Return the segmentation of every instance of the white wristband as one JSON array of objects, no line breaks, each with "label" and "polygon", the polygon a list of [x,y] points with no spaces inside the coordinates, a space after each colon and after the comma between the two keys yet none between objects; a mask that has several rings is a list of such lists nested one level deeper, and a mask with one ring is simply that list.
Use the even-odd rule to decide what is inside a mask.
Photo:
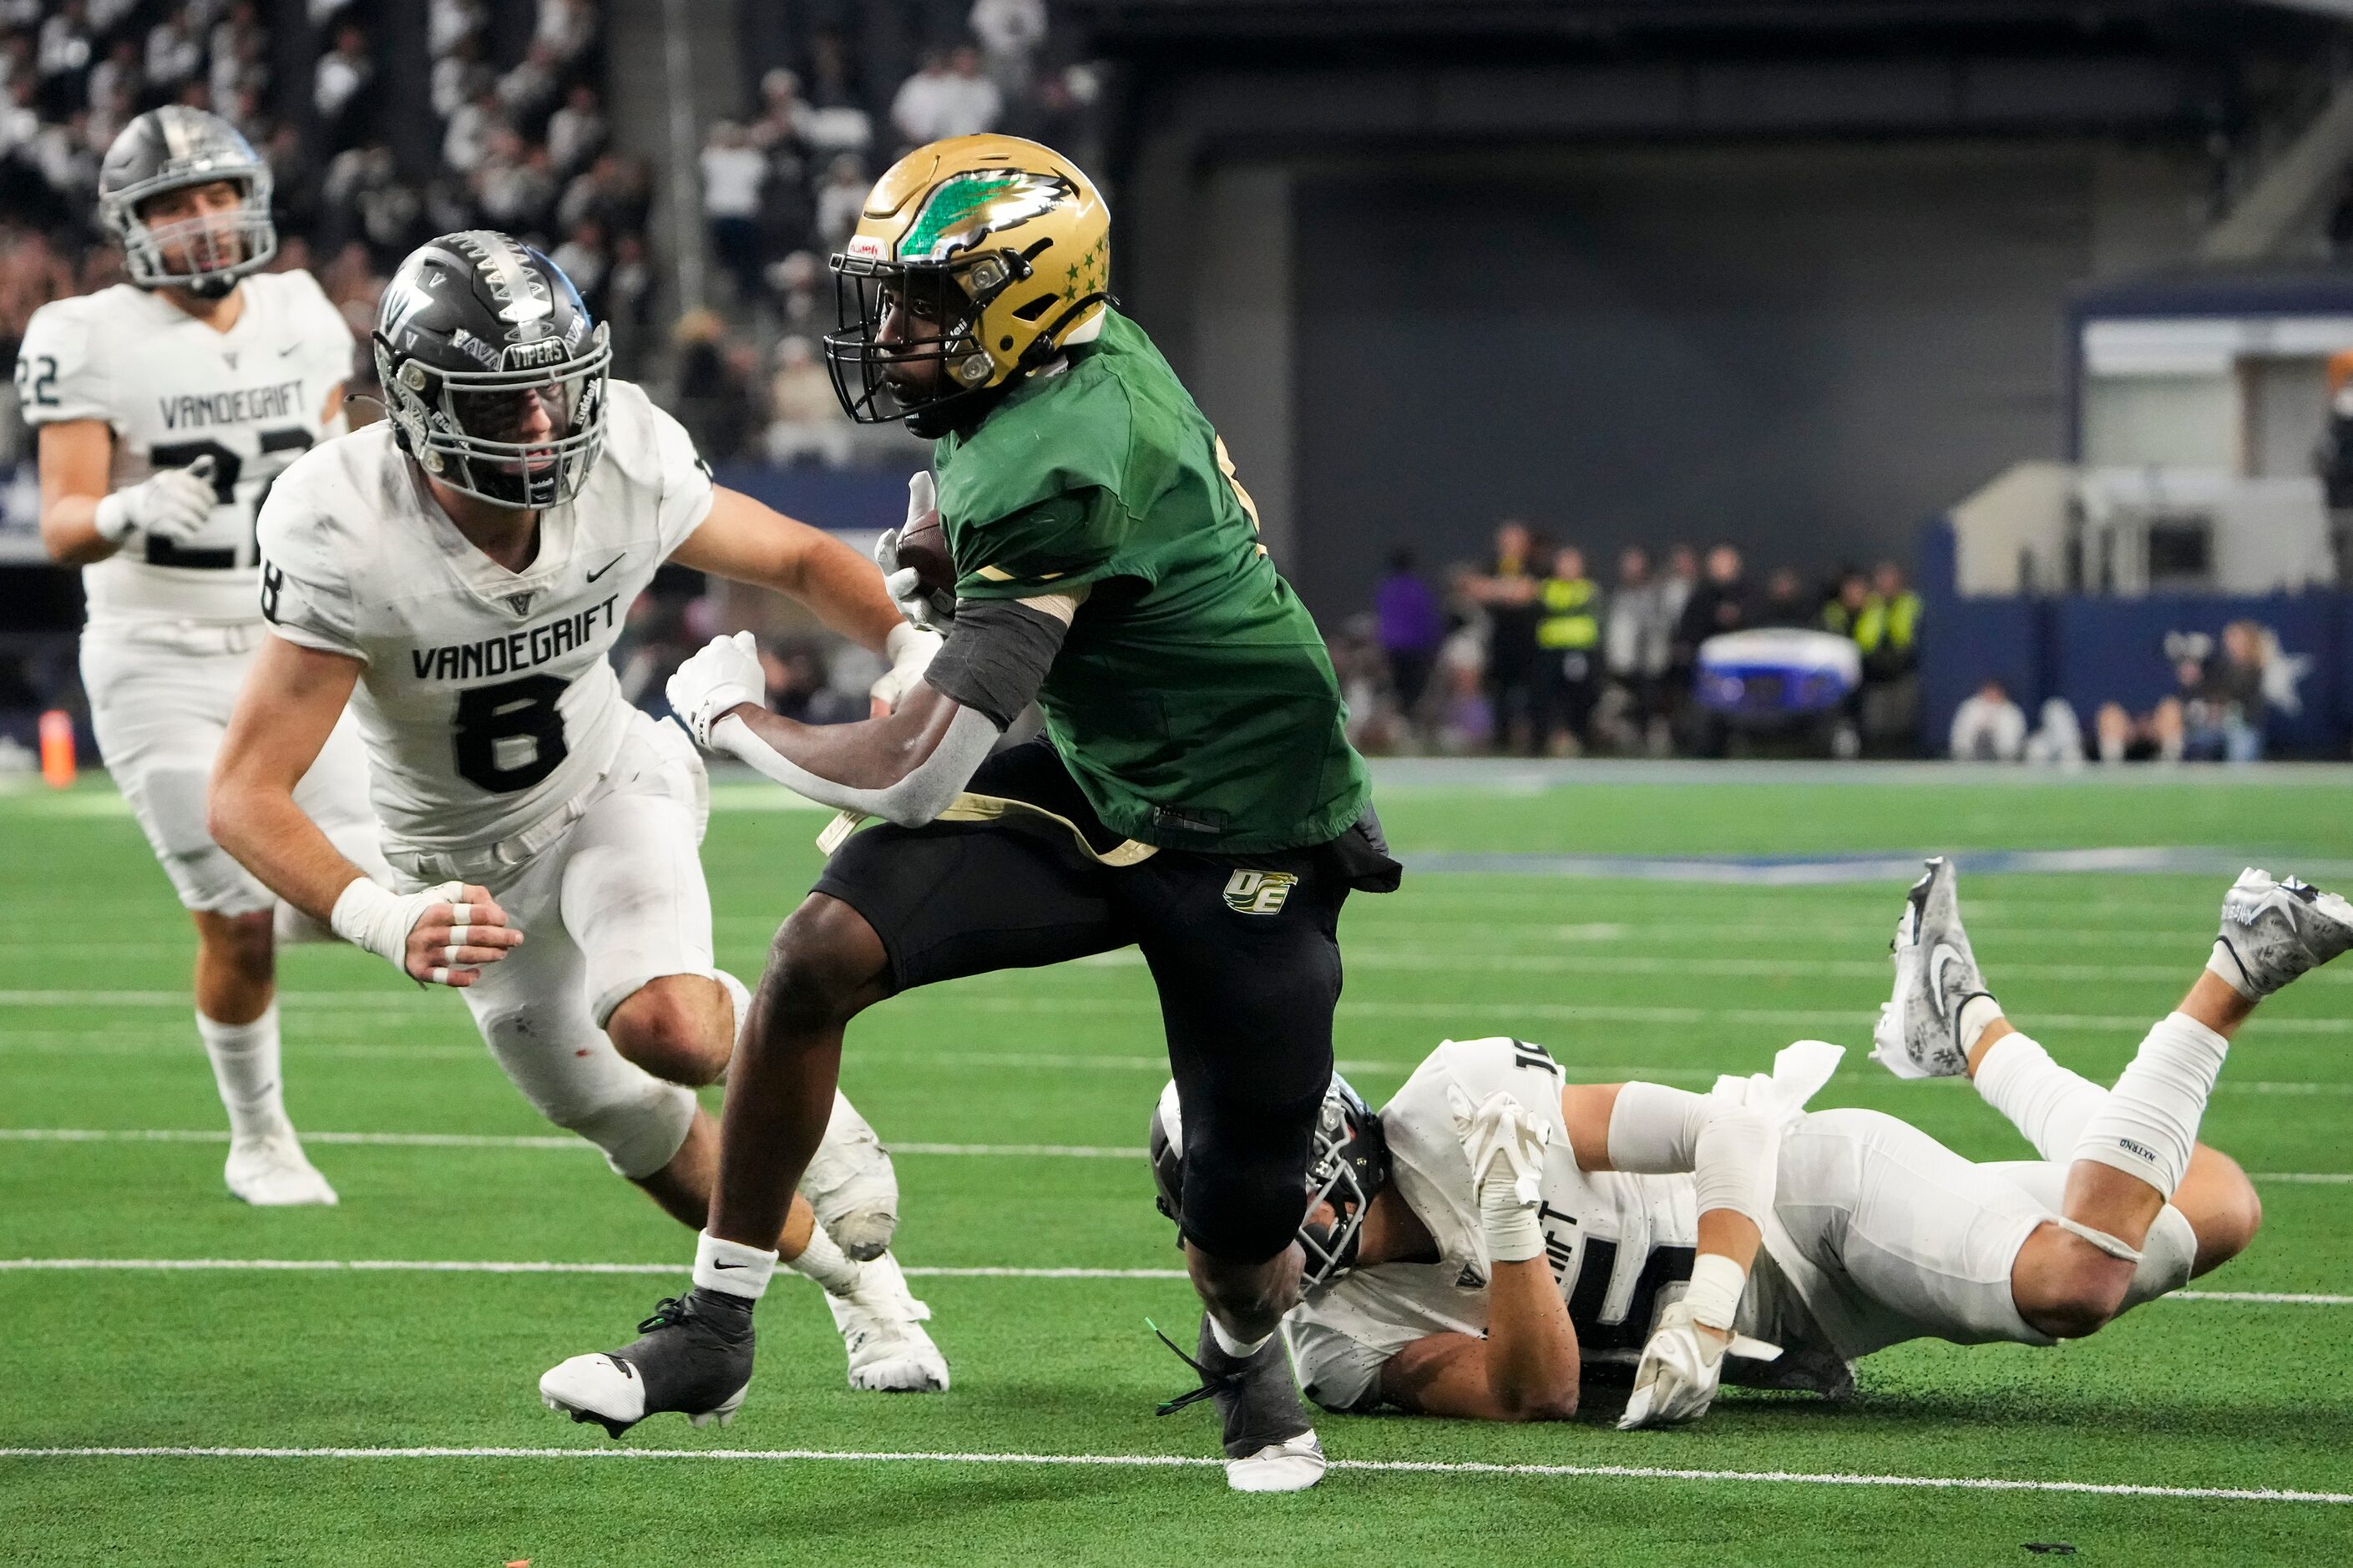
[{"label": "white wristband", "polygon": [[406,948],[409,933],[427,909],[438,903],[460,901],[463,885],[453,880],[409,896],[394,895],[365,877],[358,877],[349,883],[339,896],[331,913],[330,925],[337,935],[354,945],[377,954],[406,973]]},{"label": "white wristband", "polygon": [[1727,1256],[1705,1252],[1695,1258],[1683,1302],[1690,1310],[1694,1322],[1728,1332],[1733,1327],[1737,1307],[1747,1280],[1746,1272]]},{"label": "white wristband", "polygon": [[136,525],[124,494],[119,491],[105,496],[99,500],[94,510],[92,521],[95,531],[108,542],[120,545]]},{"label": "white wristband", "polygon": [[1510,1180],[1491,1180],[1482,1184],[1479,1196],[1482,1228],[1491,1263],[1524,1261],[1544,1256],[1545,1239],[1540,1221],[1540,1205],[1520,1203]]}]

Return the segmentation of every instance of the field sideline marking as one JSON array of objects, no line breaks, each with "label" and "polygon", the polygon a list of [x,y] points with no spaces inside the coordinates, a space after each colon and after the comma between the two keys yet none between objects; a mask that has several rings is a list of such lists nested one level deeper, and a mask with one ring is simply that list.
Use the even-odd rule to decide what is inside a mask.
[{"label": "field sideline marking", "polygon": [[[448,1133],[311,1131],[301,1134],[305,1142],[324,1146],[369,1146],[537,1150],[592,1152],[595,1146],[572,1135],[500,1135]],[[893,1141],[885,1146],[892,1155],[979,1157],[1039,1157],[1128,1160],[1146,1158],[1148,1151],[1141,1147],[1038,1143],[955,1143]],[[169,1129],[120,1130],[0,1127],[0,1142],[120,1142],[225,1143],[231,1140],[227,1130]],[[2353,1184],[2353,1173],[2251,1172],[2251,1180],[2284,1184],[2334,1185]]]},{"label": "field sideline marking", "polygon": [[[1224,1461],[1207,1458],[1165,1455],[1072,1455],[936,1451],[844,1451],[805,1449],[664,1449],[457,1447],[0,1447],[0,1458],[206,1458],[361,1460],[447,1459],[678,1460],[746,1462],[914,1463],[1155,1468],[1208,1468]],[[1983,1477],[1966,1478],[1784,1471],[1753,1471],[1629,1466],[1338,1459],[1328,1462],[1331,1469],[1394,1474],[1442,1474],[1516,1478],[1654,1479],[1985,1491],[2051,1492],[2183,1500],[2353,1505],[2353,1493],[2259,1488],[2192,1487]]]},{"label": "field sideline marking", "polygon": [[[478,1260],[0,1258],[0,1271],[124,1271],[147,1272],[247,1271],[309,1272],[398,1272],[578,1275],[657,1275],[683,1273],[683,1264]],[[903,1266],[908,1277],[959,1279],[1180,1280],[1189,1277],[1181,1269],[1065,1267]],[[2353,1306],[2353,1295],[2294,1292],[2182,1290],[2161,1297],[2161,1300],[2306,1306]]]},{"label": "field sideline marking", "polygon": [[[1548,1020],[1698,1025],[1713,1022],[1777,1026],[1866,1026],[1875,1016],[1870,1008],[1721,1008],[1542,1003],[1471,998],[1459,1001],[1401,1002],[1345,1001],[1339,1006],[1343,1016],[1426,1018],[1498,1014]],[[895,999],[902,1005],[947,1006],[966,1013],[1117,1013],[1158,1011],[1156,997],[933,997],[920,994]],[[159,990],[0,989],[0,1007],[152,1006],[182,1009],[189,1005],[185,992]],[[277,998],[285,1005],[343,1010],[399,1010],[414,1005],[412,995],[396,992],[280,991]],[[2044,1030],[2066,1028],[2146,1031],[2151,1020],[2144,1015],[2036,1014],[2033,1020]],[[2262,1026],[2267,1035],[2353,1036],[2353,1018],[2266,1018]]]}]

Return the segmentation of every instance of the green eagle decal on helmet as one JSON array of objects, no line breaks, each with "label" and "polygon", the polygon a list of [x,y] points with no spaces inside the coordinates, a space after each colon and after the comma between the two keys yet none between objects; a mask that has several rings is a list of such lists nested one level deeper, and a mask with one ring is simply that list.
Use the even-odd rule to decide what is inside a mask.
[{"label": "green eagle decal on helmet", "polygon": [[1058,176],[1009,168],[970,172],[946,180],[932,193],[899,247],[901,261],[944,260],[956,252],[969,250],[987,235],[1011,228],[1048,212],[1060,201],[1077,195],[1075,187]]}]

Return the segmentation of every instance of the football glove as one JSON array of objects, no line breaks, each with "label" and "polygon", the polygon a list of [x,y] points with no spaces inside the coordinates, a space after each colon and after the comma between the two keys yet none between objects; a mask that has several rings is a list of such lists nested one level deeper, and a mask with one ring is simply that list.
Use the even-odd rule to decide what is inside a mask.
[{"label": "football glove", "polygon": [[1489,1258],[1493,1262],[1520,1262],[1543,1255],[1544,1240],[1539,1216],[1544,1152],[1549,1137],[1547,1125],[1505,1091],[1496,1090],[1474,1106],[1461,1087],[1450,1084],[1448,1095],[1454,1127],[1471,1165]]},{"label": "football glove", "polygon": [[215,459],[207,455],[185,467],[160,470],[138,484],[116,490],[99,501],[93,518],[93,528],[109,542],[120,545],[132,530],[178,545],[194,538],[208,521],[218,500],[213,480]]},{"label": "football glove", "polygon": [[885,578],[886,590],[907,622],[918,628],[942,634],[954,616],[955,605],[953,593],[925,594],[915,567],[900,565],[896,546],[902,532],[936,515],[936,485],[929,470],[920,470],[910,477],[908,513],[902,529],[887,531],[878,539],[874,557]]},{"label": "football glove", "polygon": [[714,750],[710,731],[716,721],[740,704],[765,708],[765,677],[754,635],[749,630],[716,638],[681,665],[666,682],[666,695],[675,716],[702,749]]},{"label": "football glove", "polygon": [[886,650],[892,667],[871,685],[871,693],[875,717],[893,710],[920,679],[944,640],[939,634],[914,625],[894,626],[886,640]]},{"label": "football glove", "polygon": [[1767,1361],[1779,1356],[1779,1348],[1746,1336],[1708,1330],[1698,1322],[1687,1302],[1677,1300],[1663,1310],[1645,1347],[1637,1370],[1634,1391],[1618,1425],[1622,1431],[1694,1422],[1708,1410],[1720,1384],[1724,1359],[1727,1353]]}]

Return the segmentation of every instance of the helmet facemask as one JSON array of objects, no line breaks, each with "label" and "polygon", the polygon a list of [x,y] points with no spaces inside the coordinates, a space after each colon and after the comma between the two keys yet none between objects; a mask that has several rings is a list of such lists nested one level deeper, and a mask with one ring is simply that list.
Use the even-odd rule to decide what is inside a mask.
[{"label": "helmet facemask", "polygon": [[[126,277],[142,289],[178,288],[207,299],[225,297],[243,277],[261,269],[277,255],[278,240],[270,207],[271,179],[266,167],[258,163],[227,169],[210,163],[192,163],[100,197],[100,218],[122,246]],[[238,184],[242,193],[237,209],[150,224],[141,208],[165,194],[224,181]]]},{"label": "helmet facemask", "polygon": [[[1337,1281],[1356,1266],[1370,1201],[1388,1182],[1388,1153],[1378,1122],[1342,1079],[1335,1074],[1333,1090],[1327,1094],[1318,1120],[1309,1169],[1306,1213],[1298,1234],[1304,1258],[1301,1288],[1307,1291],[1320,1290]],[[1328,1224],[1316,1217],[1326,1205],[1334,1215]]]},{"label": "helmet facemask", "polygon": [[944,434],[1005,377],[977,331],[984,310],[1007,287],[1029,274],[1029,262],[1008,251],[959,255],[947,262],[905,263],[849,254],[833,257],[839,329],[823,338],[824,352],[838,395],[852,419],[864,425],[904,421],[914,434],[931,438]]},{"label": "helmet facemask", "polygon": [[[408,452],[433,479],[455,491],[504,507],[534,510],[564,504],[576,496],[601,451],[606,411],[605,393],[611,355],[607,327],[598,322],[579,354],[568,353],[560,337],[509,347],[503,357],[547,362],[478,371],[438,371],[412,358],[396,364],[380,333],[375,354],[387,406]],[[536,411],[544,409],[551,428],[547,436],[524,438]]]}]

